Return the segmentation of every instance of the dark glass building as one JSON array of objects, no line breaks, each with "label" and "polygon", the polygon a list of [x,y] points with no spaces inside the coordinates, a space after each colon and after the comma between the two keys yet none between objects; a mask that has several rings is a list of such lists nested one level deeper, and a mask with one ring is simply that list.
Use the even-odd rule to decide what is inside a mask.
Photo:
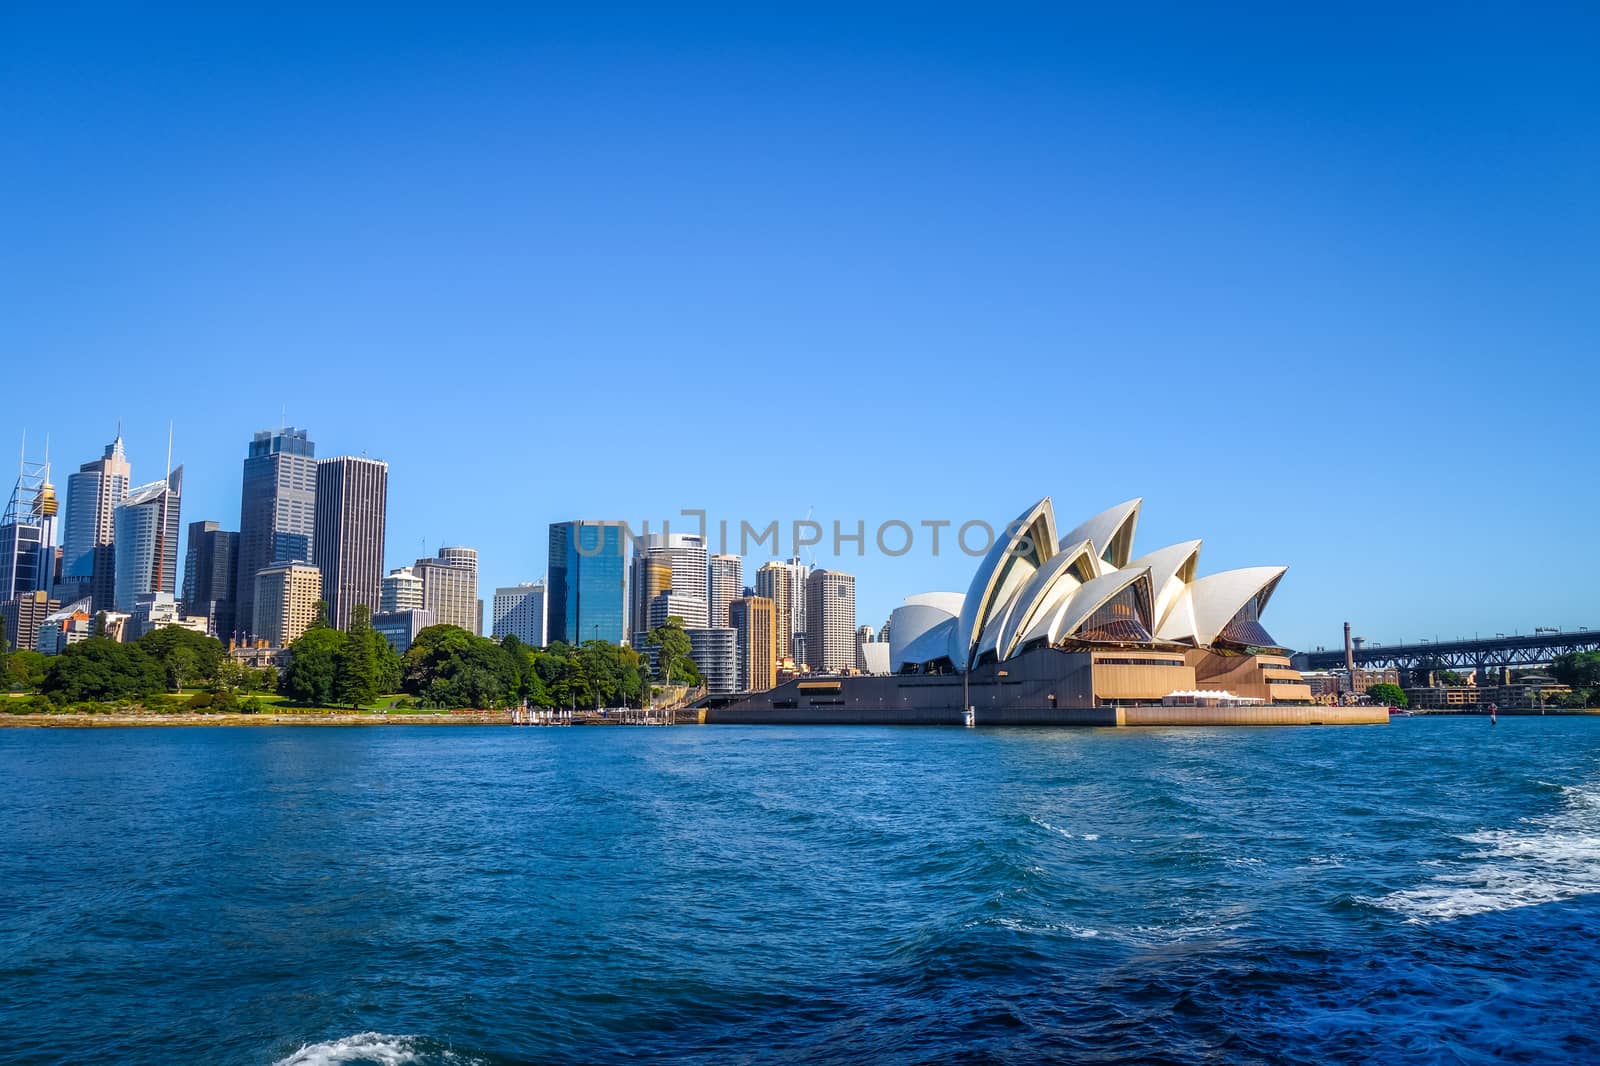
[{"label": "dark glass building", "polygon": [[223,641],[229,640],[235,632],[235,600],[239,533],[221,530],[217,521],[202,521],[189,523],[182,598],[186,615],[208,617],[214,634]]},{"label": "dark glass building", "polygon": [[550,524],[549,533],[548,639],[575,645],[597,639],[621,644],[627,631],[626,590],[626,525],[615,521],[577,521]]},{"label": "dark glass building", "polygon": [[305,429],[284,428],[256,432],[244,463],[235,594],[236,630],[246,638],[254,634],[255,577],[261,569],[283,562],[313,562],[317,468],[314,445]]}]

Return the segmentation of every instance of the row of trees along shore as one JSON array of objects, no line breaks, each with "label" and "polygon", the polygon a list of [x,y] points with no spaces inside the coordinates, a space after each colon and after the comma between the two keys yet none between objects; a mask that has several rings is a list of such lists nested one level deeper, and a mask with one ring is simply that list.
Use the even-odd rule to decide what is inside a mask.
[{"label": "row of trees along shore", "polygon": [[[602,641],[587,641],[577,646],[557,642],[546,648],[532,647],[509,635],[500,643],[452,625],[436,625],[420,630],[402,657],[371,626],[367,609],[357,606],[348,632],[330,629],[322,619],[289,647],[279,692],[298,703],[327,706],[362,706],[384,693],[404,692],[423,707],[496,709],[526,704],[544,708],[640,705],[648,696],[652,674],[649,660],[634,649]],[[693,686],[701,681],[681,619],[673,618],[647,636],[656,661],[655,680]]]},{"label": "row of trees along shore", "polygon": [[[278,673],[271,669],[250,669],[230,658],[220,640],[177,627],[156,629],[127,644],[105,637],[102,618],[98,618],[93,635],[52,657],[32,650],[0,649],[0,679],[8,691],[36,694],[34,700],[11,700],[8,710],[52,710],[70,706],[137,703],[165,710],[179,710],[185,705],[214,710],[249,710],[252,695],[274,691]],[[187,689],[192,690],[184,702],[173,695]]]},{"label": "row of trees along shore", "polygon": [[47,710],[91,704],[143,705],[168,710],[250,711],[260,708],[250,695],[274,691],[296,704],[313,707],[361,708],[385,695],[404,694],[420,707],[498,709],[527,703],[541,708],[641,705],[649,696],[651,681],[692,686],[701,682],[681,620],[674,618],[648,635],[650,659],[633,649],[599,641],[534,648],[511,636],[498,643],[447,624],[422,629],[403,657],[371,626],[369,609],[357,606],[347,632],[328,626],[325,605],[319,603],[315,623],[288,648],[283,670],[250,670],[232,659],[218,640],[177,627],[160,628],[124,645],[98,632],[55,656],[0,648],[0,681],[9,692],[35,693],[43,703],[12,701],[11,710]]}]

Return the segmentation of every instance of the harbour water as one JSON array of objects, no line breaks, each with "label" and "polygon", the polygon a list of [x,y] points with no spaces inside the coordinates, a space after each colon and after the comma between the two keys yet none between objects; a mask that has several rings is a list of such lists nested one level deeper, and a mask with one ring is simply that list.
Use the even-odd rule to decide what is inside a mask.
[{"label": "harbour water", "polygon": [[123,1063],[906,1062],[1567,1062],[1600,1060],[1600,718],[1453,718],[1351,728],[1038,730],[711,727],[667,729],[347,728],[0,729],[0,1062]]}]

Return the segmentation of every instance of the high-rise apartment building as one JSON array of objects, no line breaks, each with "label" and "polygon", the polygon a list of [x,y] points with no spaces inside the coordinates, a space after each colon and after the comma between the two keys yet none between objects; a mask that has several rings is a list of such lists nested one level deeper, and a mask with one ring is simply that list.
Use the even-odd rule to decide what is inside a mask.
[{"label": "high-rise apartment building", "polygon": [[810,568],[798,559],[786,561],[771,560],[757,571],[755,593],[773,601],[779,658],[790,656],[798,663],[806,662],[806,583]]},{"label": "high-rise apartment building", "polygon": [[709,695],[727,695],[737,690],[736,634],[730,627],[706,627],[702,628],[690,628],[686,631],[691,645],[691,657],[696,664]]},{"label": "high-rise apartment building", "polygon": [[256,574],[267,566],[287,562],[313,563],[317,468],[314,445],[305,429],[284,428],[257,432],[252,439],[243,469],[236,591],[236,612],[240,628],[253,625]]},{"label": "high-rise apartment building", "polygon": [[175,594],[178,557],[183,466],[178,466],[163,480],[133,489],[114,513],[115,584],[115,605],[118,612],[132,613],[140,598],[158,593]]},{"label": "high-rise apartment building", "polygon": [[379,609],[384,562],[388,463],[362,457],[343,456],[318,460],[316,467],[313,556],[323,579],[322,597],[327,603],[329,623],[336,629],[348,630],[354,606],[367,606],[369,615]]},{"label": "high-rise apartment building", "polygon": [[286,647],[301,636],[316,621],[317,605],[321,598],[322,577],[317,567],[304,562],[286,561],[262,568],[256,573],[252,602],[254,612],[252,632],[256,640],[265,642],[272,647]]},{"label": "high-rise apartment building", "polygon": [[845,673],[857,669],[855,599],[854,575],[826,569],[818,569],[809,574],[806,585],[806,613],[808,666],[814,671],[825,673]]},{"label": "high-rise apartment building", "polygon": [[81,465],[77,473],[69,475],[63,536],[62,576],[70,598],[91,597],[95,610],[112,610],[115,604],[114,512],[127,498],[131,482],[131,468],[126,458],[120,430],[116,439],[105,447],[101,458]]},{"label": "high-rise apartment building", "polygon": [[765,691],[776,686],[778,660],[774,603],[766,597],[740,597],[729,605],[730,622],[737,635],[737,685],[740,691]]},{"label": "high-rise apartment building", "polygon": [[392,571],[382,579],[380,591],[380,612],[387,613],[423,609],[424,599],[424,580],[409,566]]},{"label": "high-rise apartment building", "polygon": [[417,560],[412,569],[423,582],[423,608],[433,613],[436,624],[454,625],[477,635],[481,624],[478,593],[477,553],[475,549],[463,547],[442,547],[435,558]]},{"label": "high-rise apartment building", "polygon": [[3,633],[7,648],[34,650],[37,646],[39,633],[49,616],[60,608],[60,604],[44,590],[34,590],[19,594],[0,602],[0,629]]},{"label": "high-rise apartment building", "polygon": [[525,645],[540,647],[547,645],[546,626],[546,586],[542,581],[495,589],[492,602],[492,637],[502,641],[508,636],[514,636]]},{"label": "high-rise apartment building", "polygon": [[666,624],[673,618],[679,619],[681,628],[707,628],[707,611],[705,599],[681,593],[674,589],[669,589],[655,596],[649,606],[645,633]]},{"label": "high-rise apartment building", "polygon": [[742,560],[738,555],[716,554],[708,558],[708,604],[710,624],[714,627],[724,627],[729,625],[728,605],[741,596],[743,579]]},{"label": "high-rise apartment building", "polygon": [[550,641],[577,645],[587,640],[603,640],[621,644],[628,638],[626,527],[622,522],[580,520],[549,525],[548,626]]},{"label": "high-rise apartment building", "polygon": [[237,565],[238,533],[220,530],[219,524],[213,520],[189,523],[182,592],[184,614],[188,616],[207,618],[211,634],[225,642],[234,638],[236,627],[234,598],[237,585]]}]

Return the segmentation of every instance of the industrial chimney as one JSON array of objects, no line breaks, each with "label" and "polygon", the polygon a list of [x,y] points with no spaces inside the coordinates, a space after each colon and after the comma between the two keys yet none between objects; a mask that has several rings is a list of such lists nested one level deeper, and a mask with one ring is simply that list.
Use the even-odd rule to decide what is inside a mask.
[{"label": "industrial chimney", "polygon": [[1345,622],[1344,627],[1345,665],[1347,671],[1353,679],[1354,673],[1354,656],[1350,622]]}]

